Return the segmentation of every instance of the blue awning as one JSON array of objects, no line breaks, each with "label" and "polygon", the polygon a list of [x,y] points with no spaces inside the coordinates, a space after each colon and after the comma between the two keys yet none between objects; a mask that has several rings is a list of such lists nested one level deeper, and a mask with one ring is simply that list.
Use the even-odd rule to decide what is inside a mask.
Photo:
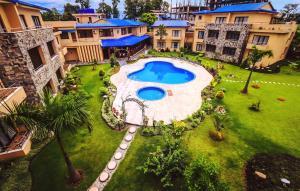
[{"label": "blue awning", "polygon": [[108,47],[124,47],[136,45],[136,44],[145,40],[151,37],[148,35],[139,36],[131,35],[132,36],[128,36],[117,39],[106,39],[100,40],[100,42],[101,46],[105,48]]}]

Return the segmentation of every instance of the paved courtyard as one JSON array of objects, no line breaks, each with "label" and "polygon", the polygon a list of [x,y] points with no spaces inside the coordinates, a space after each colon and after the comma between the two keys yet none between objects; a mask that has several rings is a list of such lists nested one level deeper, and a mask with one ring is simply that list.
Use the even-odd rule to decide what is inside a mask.
[{"label": "paved courtyard", "polygon": [[[167,125],[173,120],[183,120],[200,108],[202,102],[201,97],[201,91],[207,86],[208,86],[213,78],[203,67],[186,61],[170,58],[160,58],[153,58],[139,59],[136,63],[122,66],[119,72],[111,77],[111,81],[117,88],[117,93],[114,101],[113,106],[117,111],[121,112],[122,102],[127,97],[132,97],[137,98],[136,91],[143,87],[152,86],[159,87],[165,90],[167,94],[163,99],[154,101],[144,101],[144,103],[147,107],[144,112],[149,119],[149,125],[152,125],[153,120],[163,120]],[[182,84],[165,84],[153,82],[147,82],[135,81],[127,78],[127,75],[133,72],[143,69],[145,64],[152,61],[162,61],[171,62],[176,67],[191,71],[195,74],[195,79],[189,82]],[[131,124],[142,125],[142,113],[137,103],[133,102],[127,102],[125,107],[127,113],[126,122]]]}]

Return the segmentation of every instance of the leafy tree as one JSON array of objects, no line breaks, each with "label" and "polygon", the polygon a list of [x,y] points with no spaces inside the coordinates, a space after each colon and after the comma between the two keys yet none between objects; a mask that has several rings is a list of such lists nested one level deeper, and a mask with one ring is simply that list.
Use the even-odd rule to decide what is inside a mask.
[{"label": "leafy tree", "polygon": [[161,10],[162,6],[163,0],[152,0],[152,9],[155,10]]},{"label": "leafy tree", "polygon": [[202,190],[209,191],[228,191],[229,187],[224,183],[220,181],[220,171],[217,165],[213,163],[208,159],[201,155],[199,156],[198,156],[196,160],[192,161],[190,165],[185,169],[184,174],[185,180],[189,191],[198,191]]},{"label": "leafy tree", "polygon": [[300,46],[300,25],[298,25],[298,27],[294,37],[290,46],[289,51],[289,56],[292,57],[296,56],[296,52],[298,48],[299,50]]},{"label": "leafy tree", "polygon": [[247,62],[250,68],[250,72],[248,78],[244,87],[241,93],[247,94],[248,92],[248,88],[251,78],[256,63],[260,62],[263,58],[267,56],[268,57],[272,57],[273,55],[272,51],[270,50],[265,50],[267,51],[257,49],[256,46],[253,46],[251,52],[249,54]]},{"label": "leafy tree", "polygon": [[295,21],[296,19],[296,15],[298,8],[299,4],[295,4],[297,3],[293,4],[286,4],[281,12],[282,13],[282,17],[284,20],[285,21]]},{"label": "leafy tree", "polygon": [[168,35],[166,31],[166,30],[165,26],[161,24],[160,26],[159,24],[158,30],[156,32],[155,36],[159,36],[161,42],[163,39],[163,37]]},{"label": "leafy tree", "polygon": [[103,1],[100,3],[99,2],[99,6],[97,10],[98,13],[104,13],[106,17],[107,18],[111,18],[112,10],[111,6],[107,4]]},{"label": "leafy tree", "polygon": [[79,3],[80,4],[80,8],[82,9],[91,7],[90,6],[90,0],[75,0],[75,3]]},{"label": "leafy tree", "polygon": [[142,22],[144,22],[148,24],[150,26],[154,24],[154,23],[157,19],[156,15],[153,13],[143,13],[139,20]]},{"label": "leafy tree", "polygon": [[161,5],[161,10],[165,12],[168,12],[169,10],[169,3],[167,1],[163,1]]},{"label": "leafy tree", "polygon": [[66,3],[64,6],[64,12],[62,16],[62,19],[60,20],[66,21],[75,20],[75,17],[71,14],[73,14],[77,13],[80,7],[77,5],[73,5],[69,3]]},{"label": "leafy tree", "polygon": [[153,174],[159,177],[163,187],[172,187],[177,177],[182,176],[186,161],[186,152],[181,145],[182,141],[180,137],[178,138],[178,134],[174,133],[172,129],[165,128],[162,132],[163,138],[163,147],[157,147],[156,151],[149,154],[148,158],[142,166],[137,168],[141,170],[146,174]]},{"label": "leafy tree", "polygon": [[57,21],[59,20],[61,15],[60,14],[56,8],[53,8],[45,12],[42,12],[42,17],[44,21]]},{"label": "leafy tree", "polygon": [[116,57],[115,54],[112,54],[110,58],[110,63],[111,67],[114,67],[119,65],[119,62],[118,62]]},{"label": "leafy tree", "polygon": [[112,14],[113,18],[119,18],[119,11],[117,5],[118,7],[118,3],[120,3],[120,0],[112,0]]},{"label": "leafy tree", "polygon": [[125,7],[124,14],[125,12],[125,17],[129,19],[134,19],[140,15],[138,15],[138,11],[141,7],[140,6],[140,4],[138,0],[125,0]]}]

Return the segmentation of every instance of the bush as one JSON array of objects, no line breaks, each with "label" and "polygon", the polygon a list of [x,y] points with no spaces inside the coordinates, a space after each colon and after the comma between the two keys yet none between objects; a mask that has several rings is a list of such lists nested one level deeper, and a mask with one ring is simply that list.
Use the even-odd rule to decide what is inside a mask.
[{"label": "bush", "polygon": [[212,113],[214,108],[212,104],[208,101],[204,101],[206,102],[203,102],[202,107],[201,105],[202,110],[206,112],[207,115],[208,113],[208,115]]},{"label": "bush", "polygon": [[107,95],[109,95],[109,92],[107,88],[105,87],[100,87],[100,95],[101,97]]},{"label": "bush", "polygon": [[251,87],[257,89],[261,88],[260,87],[260,85],[258,84],[252,84]]},{"label": "bush", "polygon": [[152,136],[157,135],[157,131],[156,131],[155,127],[144,127],[142,130],[142,135],[145,136]]},{"label": "bush", "polygon": [[115,54],[112,54],[110,58],[110,65],[112,68],[116,66],[119,66],[119,62],[118,62],[116,57]]},{"label": "bush", "polygon": [[220,141],[224,140],[224,136],[222,132],[220,131],[215,130],[211,130],[209,131],[209,135],[213,140],[218,141]]},{"label": "bush", "polygon": [[214,163],[213,163],[208,159],[201,155],[199,156],[198,156],[196,160],[192,161],[190,165],[185,169],[184,173],[184,177],[189,191],[229,191],[229,188],[227,184],[223,183],[220,179],[220,171],[218,166]]},{"label": "bush", "polygon": [[108,76],[104,78],[103,81],[104,86],[107,87],[110,85],[110,78]]},{"label": "bush", "polygon": [[103,79],[104,75],[105,77],[105,73],[102,69],[101,71],[100,69],[99,74],[100,79]]},{"label": "bush", "polygon": [[260,101],[259,101],[255,103],[252,103],[249,107],[250,110],[255,111],[260,111]]},{"label": "bush", "polygon": [[286,101],[286,99],[282,97],[277,98],[278,101]]},{"label": "bush", "polygon": [[103,102],[101,110],[101,113],[102,117],[108,125],[109,126],[114,129],[120,130],[124,128],[125,127],[124,122],[117,118],[116,118],[111,109],[111,107],[109,99],[105,99]]},{"label": "bush", "polygon": [[217,92],[215,97],[220,100],[222,100],[224,98],[225,94],[223,91],[219,91]]},{"label": "bush", "polygon": [[165,52],[170,52],[170,49],[168,48],[166,48]]}]

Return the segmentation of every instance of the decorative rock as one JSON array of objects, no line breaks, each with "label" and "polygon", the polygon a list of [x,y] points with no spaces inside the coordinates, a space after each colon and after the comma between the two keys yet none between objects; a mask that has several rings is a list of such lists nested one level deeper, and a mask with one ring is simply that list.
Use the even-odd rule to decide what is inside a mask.
[{"label": "decorative rock", "polygon": [[290,184],[290,181],[285,178],[282,178],[280,179],[282,183],[286,184]]},{"label": "decorative rock", "polygon": [[109,170],[112,170],[116,168],[117,164],[115,161],[110,161],[107,166]]},{"label": "decorative rock", "polygon": [[133,137],[131,136],[133,135],[127,135],[125,138],[125,139],[127,142],[131,141]]},{"label": "decorative rock", "polygon": [[96,187],[93,187],[88,190],[90,191],[96,191],[100,190]]},{"label": "decorative rock", "polygon": [[104,182],[108,180],[109,176],[110,175],[106,172],[102,172],[100,175],[99,180],[102,182]]},{"label": "decorative rock", "polygon": [[122,158],[122,153],[121,152],[117,152],[114,156],[115,159],[118,160]]},{"label": "decorative rock", "polygon": [[136,132],[136,128],[134,127],[130,127],[129,129],[129,133],[133,133],[132,134]]},{"label": "decorative rock", "polygon": [[262,179],[266,179],[267,177],[264,173],[257,171],[255,171],[255,175],[260,178]]},{"label": "decorative rock", "polygon": [[120,148],[123,150],[127,149],[128,145],[124,143],[120,145]]}]

